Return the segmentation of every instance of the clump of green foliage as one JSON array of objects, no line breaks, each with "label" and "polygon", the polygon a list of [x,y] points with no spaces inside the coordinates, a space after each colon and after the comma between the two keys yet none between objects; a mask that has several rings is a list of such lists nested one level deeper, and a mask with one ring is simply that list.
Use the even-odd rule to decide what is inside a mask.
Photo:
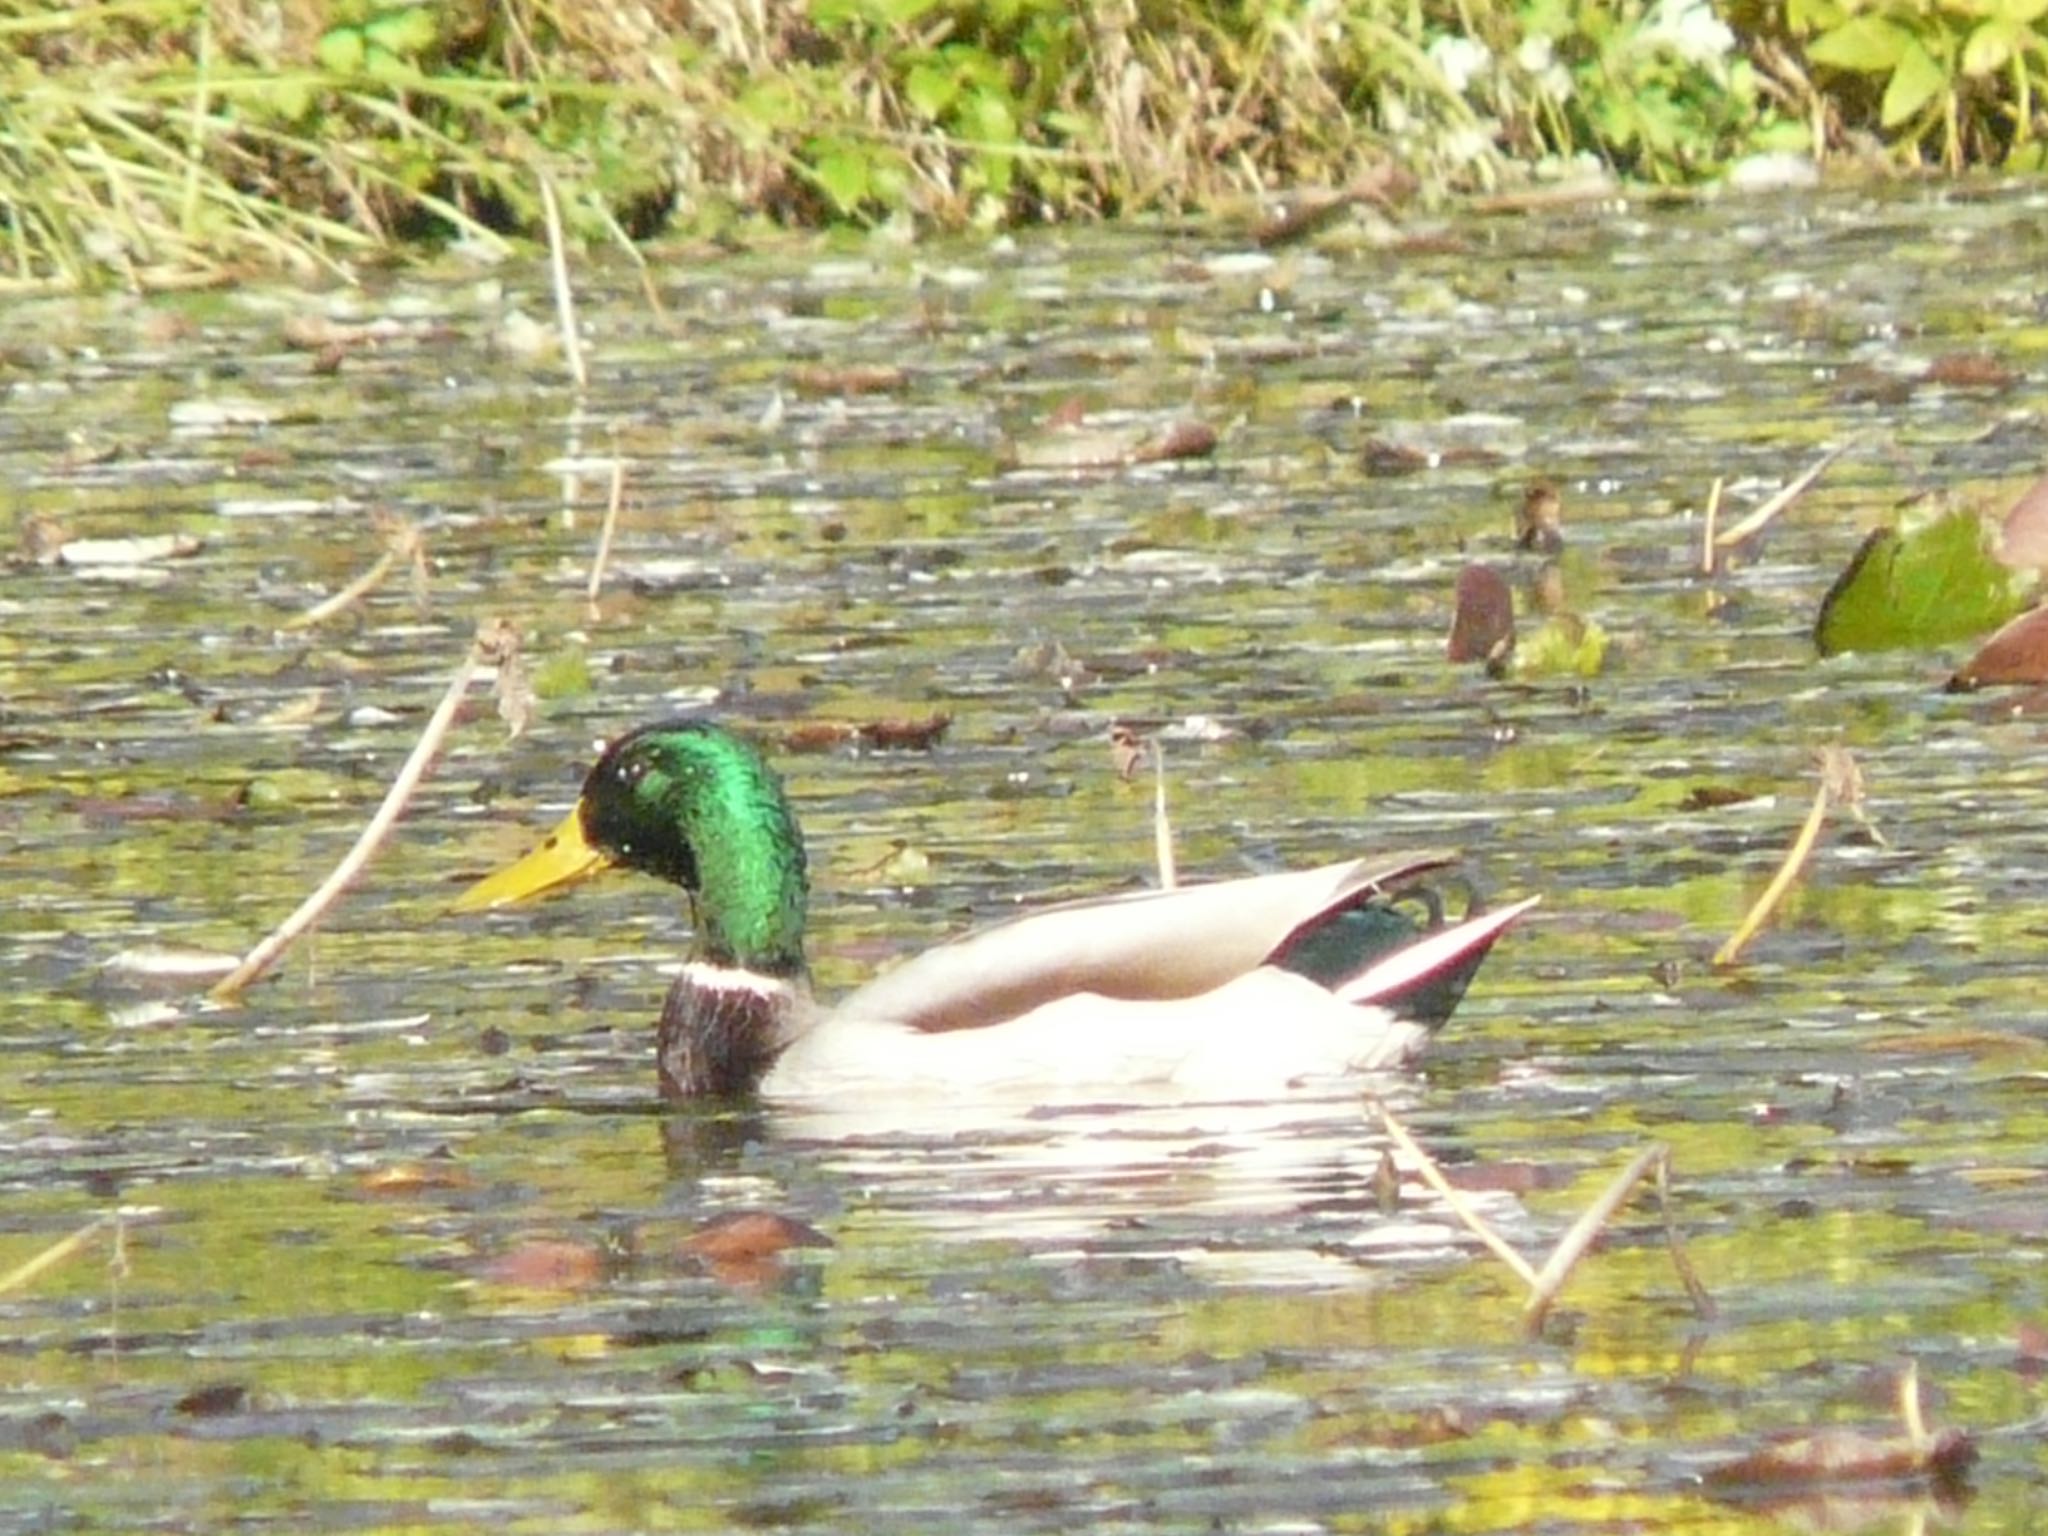
[{"label": "clump of green foliage", "polygon": [[1274,188],[1362,186],[1391,164],[1432,192],[1487,187],[1545,168],[1594,161],[1626,177],[1669,182],[1702,177],[1759,148],[1829,152],[1867,129],[1904,156],[2034,162],[2033,106],[2048,63],[2047,0],[1678,0],[1113,0],[1095,7],[1041,0],[659,0],[605,7],[568,0],[113,0],[79,6],[0,0],[0,280],[67,283],[204,281],[245,265],[334,268],[420,240],[495,243],[536,228],[542,177],[553,180],[572,231],[588,239],[721,230],[754,217],[795,224],[901,219],[935,229],[1221,207]]},{"label": "clump of green foliage", "polygon": [[1818,83],[1808,88],[1814,113],[1835,124],[1873,132],[1912,159],[1934,158],[1953,172],[1973,163],[2039,170],[2044,161],[2036,129],[2036,100],[2048,82],[2048,0],[1792,0],[1782,8],[1787,48],[1798,50]]}]

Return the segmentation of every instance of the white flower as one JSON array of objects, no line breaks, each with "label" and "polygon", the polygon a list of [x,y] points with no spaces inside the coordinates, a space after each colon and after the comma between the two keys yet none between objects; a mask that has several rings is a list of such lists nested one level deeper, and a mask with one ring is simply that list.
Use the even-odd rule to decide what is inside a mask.
[{"label": "white flower", "polygon": [[1488,70],[1493,62],[1491,52],[1483,42],[1454,34],[1444,34],[1433,40],[1427,50],[1427,56],[1439,71],[1452,91],[1463,95],[1473,80]]},{"label": "white flower", "polygon": [[1553,40],[1546,35],[1534,32],[1523,39],[1516,50],[1515,61],[1520,69],[1530,75],[1539,75],[1551,66],[1555,51]]},{"label": "white flower", "polygon": [[1658,0],[1634,39],[1638,47],[1649,49],[1664,48],[1687,64],[1711,67],[1719,64],[1735,47],[1734,33],[1719,17],[1710,0]]}]

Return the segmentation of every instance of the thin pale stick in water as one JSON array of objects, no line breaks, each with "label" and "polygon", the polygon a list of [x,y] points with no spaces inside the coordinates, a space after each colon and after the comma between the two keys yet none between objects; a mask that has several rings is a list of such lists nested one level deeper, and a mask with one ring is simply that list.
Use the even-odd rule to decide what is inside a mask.
[{"label": "thin pale stick in water", "polygon": [[1400,1122],[1384,1104],[1375,1102],[1373,1106],[1387,1135],[1405,1153],[1415,1161],[1422,1177],[1444,1200],[1461,1222],[1527,1285],[1534,1286],[1537,1276],[1536,1270],[1491,1227],[1457,1188],[1451,1184],[1435,1163]]},{"label": "thin pale stick in water", "polygon": [[542,174],[539,181],[550,254],[550,262],[564,356],[574,383],[580,391],[588,388],[588,378],[577,329],[574,301],[569,277],[565,245],[558,201],[550,178]]},{"label": "thin pale stick in water", "polygon": [[1724,549],[1737,545],[1759,532],[1771,521],[1792,505],[1851,444],[1846,442],[1827,451],[1805,471],[1758,507],[1745,518],[1719,533],[1714,540],[1714,547]]},{"label": "thin pale stick in water", "polygon": [[613,542],[622,500],[624,469],[623,459],[613,457],[607,508],[587,585],[587,602],[594,607],[598,598]]},{"label": "thin pale stick in water", "polygon": [[232,1001],[267,969],[332,906],[368,863],[396,823],[439,750],[478,666],[496,662],[516,649],[516,633],[501,623],[482,627],[421,736],[368,825],[328,878],[299,907],[245,956],[240,964],[212,988],[208,996],[219,1002]]}]

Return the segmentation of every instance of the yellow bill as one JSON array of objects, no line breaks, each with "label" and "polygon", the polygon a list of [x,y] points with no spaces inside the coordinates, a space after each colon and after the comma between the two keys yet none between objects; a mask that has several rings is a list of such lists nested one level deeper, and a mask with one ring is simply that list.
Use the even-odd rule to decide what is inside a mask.
[{"label": "yellow bill", "polygon": [[450,911],[461,913],[480,911],[521,901],[592,877],[610,866],[613,859],[584,839],[578,807],[572,811],[538,846],[514,863],[483,878],[455,900]]}]

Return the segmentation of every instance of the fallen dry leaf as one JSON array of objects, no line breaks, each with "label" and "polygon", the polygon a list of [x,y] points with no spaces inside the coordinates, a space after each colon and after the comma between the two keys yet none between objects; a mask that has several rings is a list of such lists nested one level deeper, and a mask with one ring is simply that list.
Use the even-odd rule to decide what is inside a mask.
[{"label": "fallen dry leaf", "polygon": [[491,1283],[523,1290],[575,1291],[590,1288],[604,1276],[605,1256],[601,1246],[588,1242],[553,1238],[526,1240],[495,1256],[480,1269],[481,1277]]},{"label": "fallen dry leaf", "polygon": [[1946,1482],[1959,1481],[1979,1455],[1973,1439],[1963,1431],[1945,1428],[1920,1440],[1906,1435],[1874,1435],[1849,1427],[1831,1427],[1778,1440],[1732,1462],[1709,1469],[1705,1481],[1717,1488],[1782,1488],[1793,1485],[1873,1483],[1924,1477]]},{"label": "fallen dry leaf", "polygon": [[828,1248],[834,1246],[830,1238],[806,1222],[775,1212],[763,1210],[741,1210],[722,1213],[706,1221],[680,1243],[682,1251],[712,1262],[740,1261],[774,1256],[790,1248]]},{"label": "fallen dry leaf", "polygon": [[1951,676],[1946,687],[1953,692],[1971,691],[1981,686],[2048,683],[2048,607],[2037,607],[2022,613],[2002,626],[1980,646],[1975,655]]},{"label": "fallen dry leaf", "polygon": [[2009,389],[2018,379],[2018,373],[1997,358],[1981,353],[1950,353],[1936,358],[1923,376],[1925,381],[1950,387],[1998,390]]},{"label": "fallen dry leaf", "polygon": [[898,366],[869,364],[840,366],[810,365],[797,368],[789,380],[795,393],[803,397],[850,396],[896,393],[908,387],[909,377],[905,370]]},{"label": "fallen dry leaf", "polygon": [[1472,563],[1462,569],[1457,580],[1454,617],[1447,645],[1447,657],[1454,665],[1481,660],[1491,671],[1502,667],[1513,650],[1515,638],[1512,592],[1505,578],[1488,566]]},{"label": "fallen dry leaf", "polygon": [[1156,433],[1140,441],[1130,449],[1129,463],[1141,464],[1207,457],[1215,451],[1218,439],[1214,430],[1202,422],[1182,419],[1173,421]]}]

